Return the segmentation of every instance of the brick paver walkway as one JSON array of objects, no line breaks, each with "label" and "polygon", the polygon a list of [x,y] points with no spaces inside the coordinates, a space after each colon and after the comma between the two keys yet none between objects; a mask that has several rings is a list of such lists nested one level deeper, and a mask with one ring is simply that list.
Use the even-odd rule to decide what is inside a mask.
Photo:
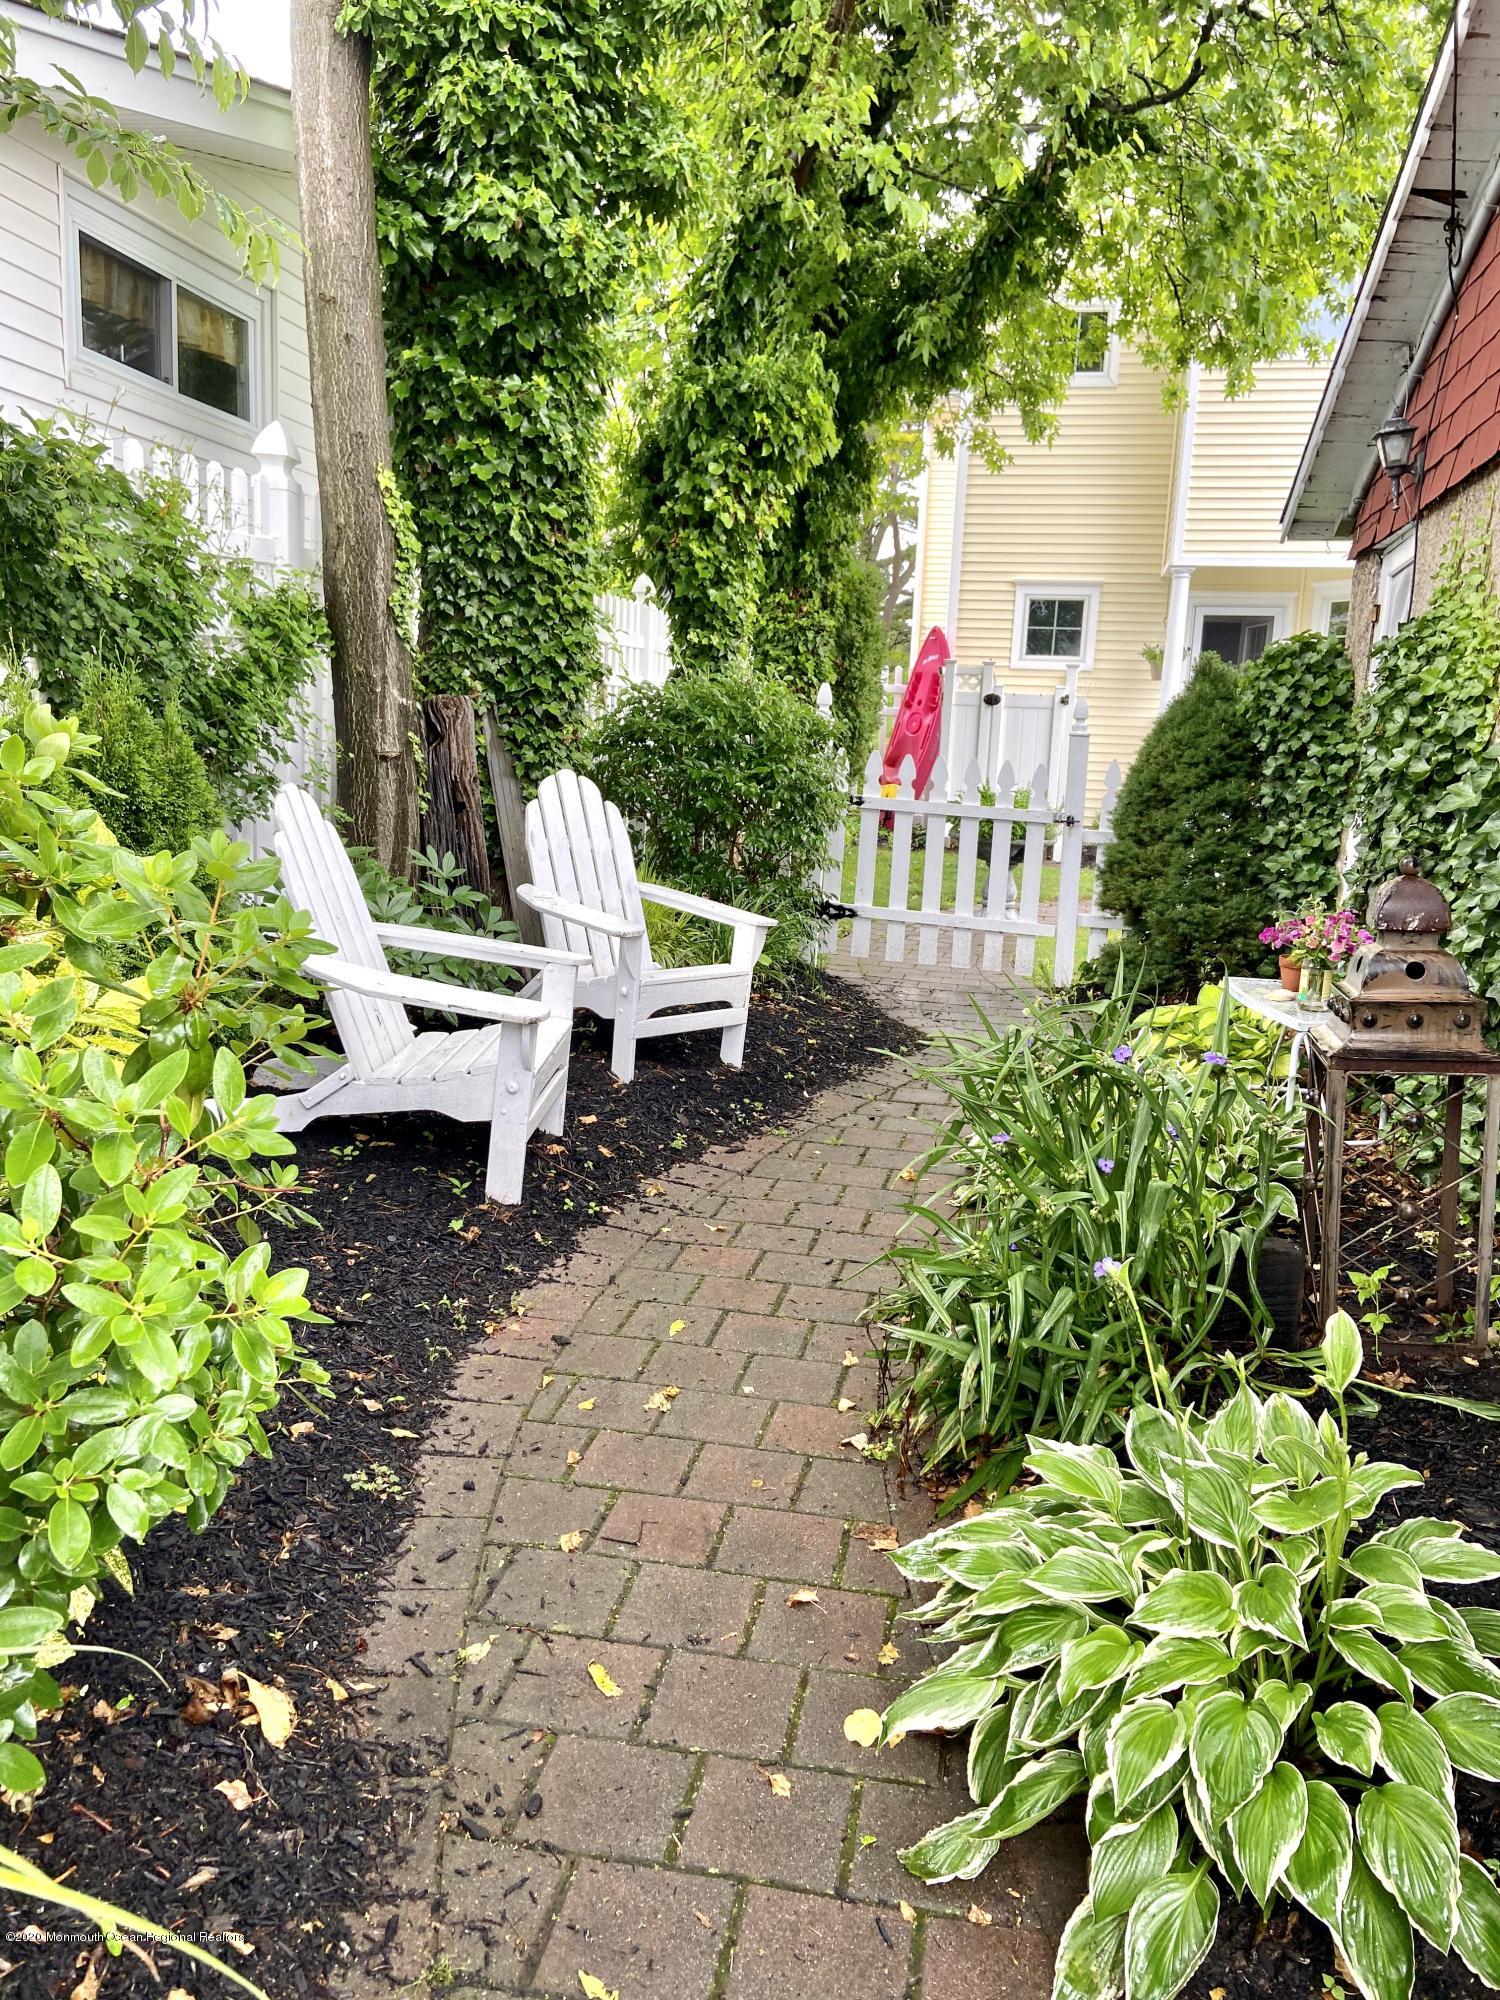
[{"label": "brick paver walkway", "polygon": [[[1057,1933],[1079,1890],[1073,1837],[1050,1828],[1013,1845],[980,1884],[924,1889],[899,1866],[897,1848],[967,1805],[961,1750],[917,1738],[878,1755],[844,1739],[845,1715],[885,1705],[925,1656],[899,1613],[901,1584],[879,1543],[925,1526],[925,1508],[846,1443],[877,1396],[859,1317],[881,1282],[867,1266],[895,1233],[908,1190],[898,1174],[923,1143],[933,1094],[893,1061],[817,1099],[796,1123],[685,1168],[586,1236],[562,1271],[532,1289],[460,1370],[454,1402],[429,1443],[417,1521],[369,1646],[368,1667],[384,1677],[377,1726],[418,1749],[425,1772],[402,1799],[408,1839],[389,1902],[372,1912],[345,1991],[380,1996],[415,1984],[579,1999],[582,1973],[630,2000],[1042,2000]],[[874,967],[867,976],[887,1005],[940,1027],[973,1017],[954,980]]]}]

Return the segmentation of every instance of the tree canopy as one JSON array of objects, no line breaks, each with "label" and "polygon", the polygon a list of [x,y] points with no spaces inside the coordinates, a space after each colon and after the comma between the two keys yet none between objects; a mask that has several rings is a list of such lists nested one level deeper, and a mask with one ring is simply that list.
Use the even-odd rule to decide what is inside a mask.
[{"label": "tree canopy", "polygon": [[669,604],[680,659],[753,659],[810,687],[827,676],[863,728],[872,582],[860,583],[857,542],[882,467],[881,432],[955,397],[972,424],[1004,404],[1041,432],[1073,366],[1077,303],[1108,300],[1121,333],[1164,369],[1199,358],[1244,385],[1257,361],[1307,345],[1306,326],[1359,272],[1435,40],[1427,10],[1406,0],[1208,0],[1165,8],[1156,0],[1071,0],[1045,11],[1003,0],[762,0],[735,10],[703,101],[718,133],[717,213],[676,304],[670,341],[641,394],[621,505],[639,560]]}]

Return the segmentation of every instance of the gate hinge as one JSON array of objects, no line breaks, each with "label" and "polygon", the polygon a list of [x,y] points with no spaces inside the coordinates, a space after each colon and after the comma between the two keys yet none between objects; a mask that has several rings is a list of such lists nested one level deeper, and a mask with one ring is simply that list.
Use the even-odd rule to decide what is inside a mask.
[{"label": "gate hinge", "polygon": [[820,900],[817,913],[826,920],[852,920],[858,914],[851,905],[825,898]]}]

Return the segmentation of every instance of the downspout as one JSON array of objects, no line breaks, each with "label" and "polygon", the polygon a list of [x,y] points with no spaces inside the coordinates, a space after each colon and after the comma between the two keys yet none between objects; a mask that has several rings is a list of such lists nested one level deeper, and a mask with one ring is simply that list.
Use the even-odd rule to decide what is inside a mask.
[{"label": "downspout", "polygon": [[955,447],[955,491],[948,588],[946,632],[951,655],[956,656],[961,574],[969,459],[969,445],[961,431]]},{"label": "downspout", "polygon": [[1164,710],[1187,683],[1188,613],[1193,566],[1186,560],[1185,548],[1190,486],[1201,375],[1200,365],[1195,361],[1188,366],[1184,404],[1178,430],[1173,502],[1166,569],[1171,581],[1163,653],[1160,706]]}]

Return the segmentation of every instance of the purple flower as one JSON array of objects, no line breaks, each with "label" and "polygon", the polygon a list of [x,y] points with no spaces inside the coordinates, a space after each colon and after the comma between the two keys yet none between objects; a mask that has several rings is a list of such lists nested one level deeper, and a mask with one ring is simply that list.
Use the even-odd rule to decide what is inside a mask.
[{"label": "purple flower", "polygon": [[1102,1154],[1096,1160],[1095,1164],[1101,1174],[1107,1175],[1113,1171],[1115,1163],[1113,1158]]},{"label": "purple flower", "polygon": [[1223,1068],[1228,1066],[1228,1056],[1218,1051],[1208,1050],[1203,1053],[1202,1060],[1203,1064],[1212,1068]]},{"label": "purple flower", "polygon": [[1165,1128],[1170,1138],[1174,1139],[1178,1137],[1178,1131],[1174,1124],[1168,1121]]},{"label": "purple flower", "polygon": [[1012,1143],[1012,1135],[1004,1130],[991,1135],[990,1143],[997,1148],[1002,1148]]},{"label": "purple flower", "polygon": [[1114,1061],[1121,1064],[1128,1064],[1133,1058],[1133,1050],[1129,1045],[1121,1044],[1113,1048],[1112,1055]]},{"label": "purple flower", "polygon": [[1104,1279],[1114,1276],[1123,1268],[1119,1260],[1107,1256],[1096,1261],[1093,1268],[1096,1279]]}]

